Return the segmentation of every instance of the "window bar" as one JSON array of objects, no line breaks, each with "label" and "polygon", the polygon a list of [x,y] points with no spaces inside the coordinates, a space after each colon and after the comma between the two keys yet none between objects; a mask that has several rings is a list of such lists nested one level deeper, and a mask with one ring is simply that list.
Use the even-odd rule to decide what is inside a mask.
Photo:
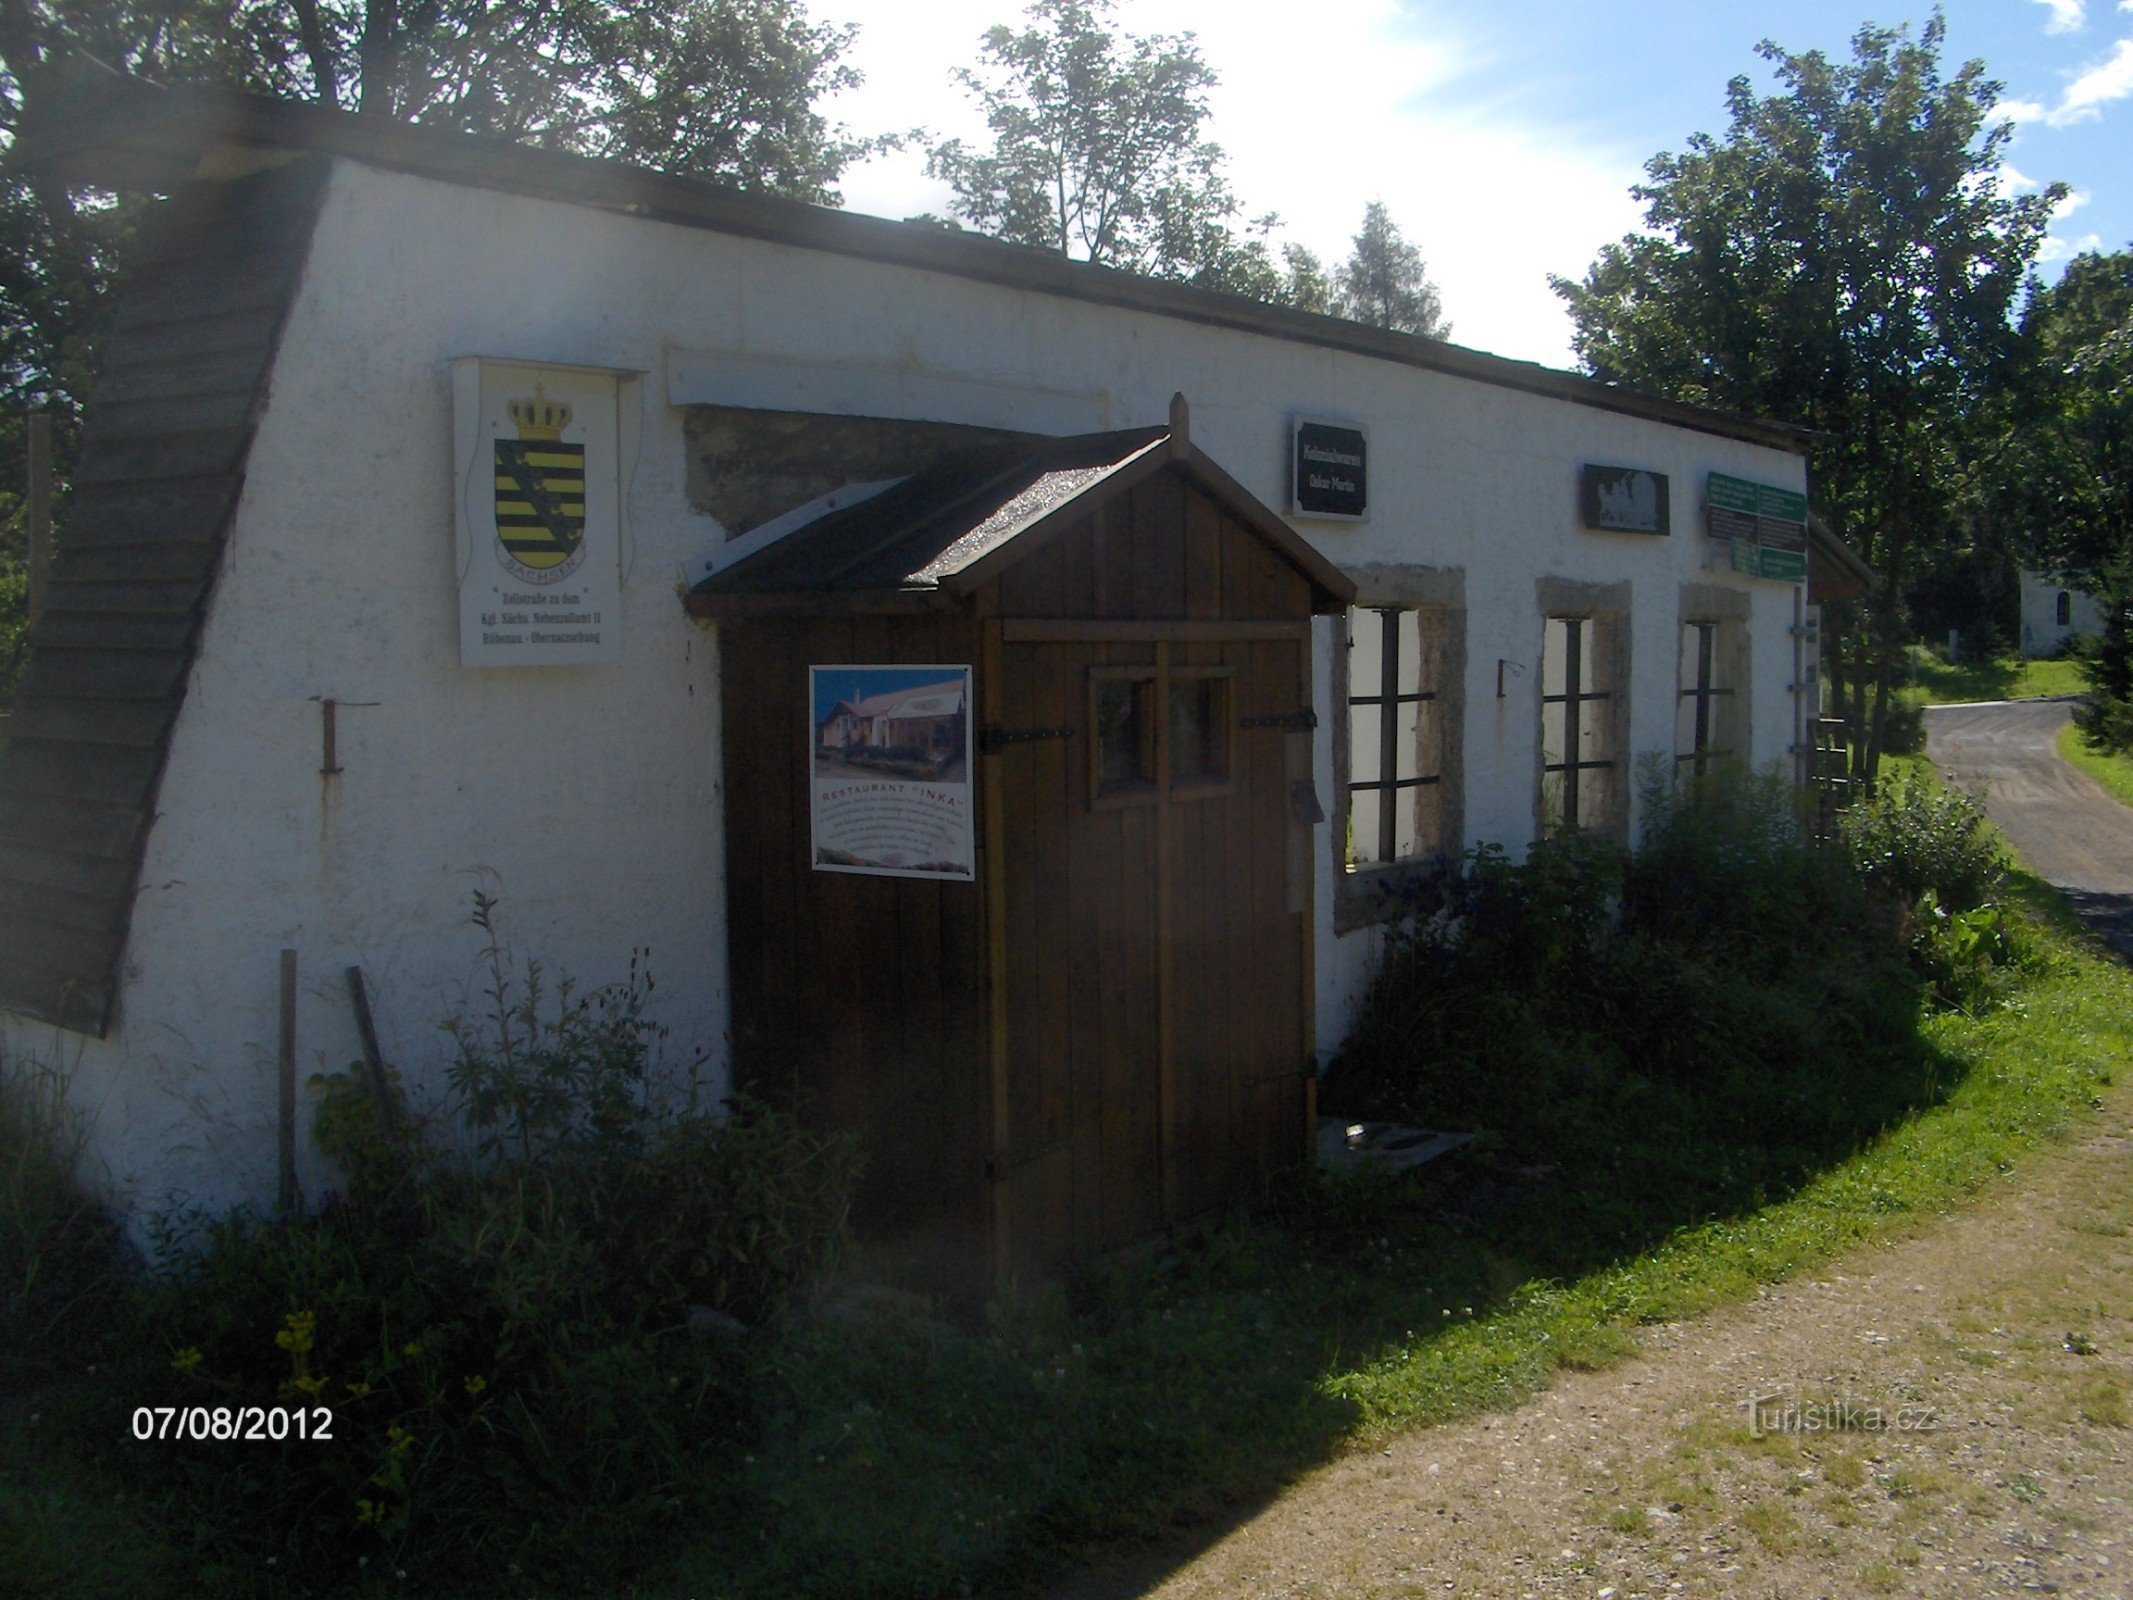
[{"label": "window bar", "polygon": [[1700,780],[1705,776],[1710,742],[1710,698],[1713,682],[1713,625],[1699,622],[1696,626],[1698,652],[1694,717],[1694,769],[1696,778]]},{"label": "window bar", "polygon": [[1377,859],[1387,863],[1397,858],[1398,749],[1399,679],[1398,671],[1399,611],[1387,608],[1380,611],[1381,650],[1379,763],[1378,776],[1381,785],[1379,811],[1379,848]]},{"label": "window bar", "polygon": [[1573,618],[1565,622],[1565,711],[1564,738],[1565,754],[1563,823],[1574,828],[1579,821],[1579,773],[1581,769],[1582,746],[1580,705],[1582,687],[1581,664],[1583,619]]}]

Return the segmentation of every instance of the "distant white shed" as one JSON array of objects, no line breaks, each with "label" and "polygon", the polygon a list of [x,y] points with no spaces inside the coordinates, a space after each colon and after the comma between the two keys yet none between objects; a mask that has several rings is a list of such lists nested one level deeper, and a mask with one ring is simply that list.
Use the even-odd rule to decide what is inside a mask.
[{"label": "distant white shed", "polygon": [[2103,611],[2096,599],[2085,591],[2064,585],[2037,571],[2023,569],[2020,575],[2021,597],[2021,652],[2028,657],[2054,656],[2070,638],[2099,634],[2103,624]]}]

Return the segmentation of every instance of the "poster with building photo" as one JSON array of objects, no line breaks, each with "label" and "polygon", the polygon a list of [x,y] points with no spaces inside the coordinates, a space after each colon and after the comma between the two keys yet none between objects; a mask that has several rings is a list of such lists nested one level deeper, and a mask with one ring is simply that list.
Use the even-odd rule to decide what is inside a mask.
[{"label": "poster with building photo", "polygon": [[815,870],[876,875],[974,880],[973,787],[970,778],[971,670],[968,665],[810,665],[812,860]]}]

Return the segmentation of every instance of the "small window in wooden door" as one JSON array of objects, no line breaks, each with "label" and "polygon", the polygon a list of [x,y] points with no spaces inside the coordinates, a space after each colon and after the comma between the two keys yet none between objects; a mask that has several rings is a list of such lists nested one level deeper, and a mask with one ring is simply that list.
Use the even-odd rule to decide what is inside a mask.
[{"label": "small window in wooden door", "polygon": [[1226,790],[1230,774],[1231,716],[1231,668],[1219,667],[1176,667],[1169,672],[1167,738],[1170,792],[1181,798],[1204,796]]},{"label": "small window in wooden door", "polygon": [[1092,802],[1124,805],[1157,798],[1159,775],[1157,760],[1158,675],[1152,667],[1104,667],[1092,669],[1090,691],[1093,730]]}]

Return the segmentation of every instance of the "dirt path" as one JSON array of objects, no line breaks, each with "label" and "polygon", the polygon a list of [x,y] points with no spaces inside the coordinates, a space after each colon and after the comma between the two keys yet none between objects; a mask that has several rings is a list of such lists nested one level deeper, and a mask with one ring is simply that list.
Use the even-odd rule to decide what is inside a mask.
[{"label": "dirt path", "polygon": [[[1305,1600],[1439,1596],[1798,1600],[1888,1594],[1955,1600],[2036,1593],[2133,1600],[2133,1080],[2072,1147],[2032,1159],[2014,1186],[1900,1244],[1869,1251],[1708,1318],[1646,1330],[1640,1357],[1607,1372],[1567,1376],[1515,1413],[1420,1431],[1327,1466],[1210,1543],[1204,1534],[1076,1576],[1053,1600]],[[2133,932],[2133,815],[2052,753],[2063,701],[1936,710],[1927,727],[1941,769],[1986,789],[1991,813],[2037,872],[2069,889],[2094,920],[2121,936]]]},{"label": "dirt path", "polygon": [[1889,1594],[1945,1599],[2040,1593],[2133,1600],[2133,1094],[2121,1090],[2080,1144],[2025,1164],[2021,1183],[1901,1244],[1850,1257],[1831,1270],[1704,1319],[1645,1331],[1643,1355],[1607,1372],[1566,1376],[1516,1413],[1420,1431],[1328,1466],[1196,1554],[1158,1553],[1080,1576],[1057,1600],[1236,1600],[1240,1597],[1633,1597],[1752,1596],[1762,1600]]},{"label": "dirt path", "polygon": [[2057,756],[2055,738],[2070,718],[2071,701],[2031,700],[1929,708],[1926,719],[1929,756],[1950,781],[1983,791],[1990,814],[2032,870],[2063,889],[2096,929],[2123,949],[2133,953],[2133,810],[2119,803],[2091,778]]}]

